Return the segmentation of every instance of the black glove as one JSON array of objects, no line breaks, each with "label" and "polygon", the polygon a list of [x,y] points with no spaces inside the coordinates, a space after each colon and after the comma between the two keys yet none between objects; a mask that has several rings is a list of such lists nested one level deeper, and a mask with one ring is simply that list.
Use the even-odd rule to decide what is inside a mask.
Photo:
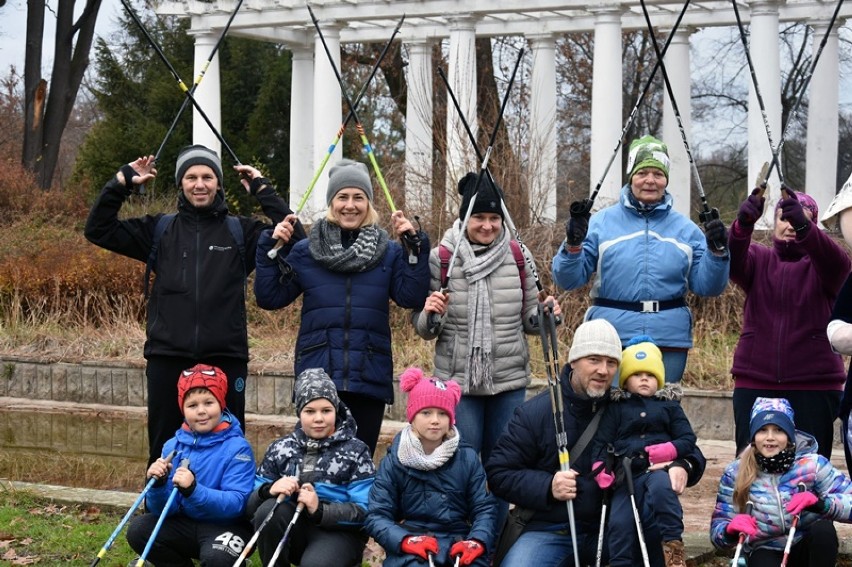
[{"label": "black glove", "polygon": [[727,231],[722,219],[714,219],[704,223],[705,236],[709,250],[713,251],[720,250],[725,250],[727,243]]},{"label": "black glove", "polygon": [[577,246],[581,245],[588,231],[588,225],[591,214],[591,209],[592,203],[588,198],[581,201],[574,201],[570,206],[569,212],[570,216],[566,224],[566,241],[569,246]]}]

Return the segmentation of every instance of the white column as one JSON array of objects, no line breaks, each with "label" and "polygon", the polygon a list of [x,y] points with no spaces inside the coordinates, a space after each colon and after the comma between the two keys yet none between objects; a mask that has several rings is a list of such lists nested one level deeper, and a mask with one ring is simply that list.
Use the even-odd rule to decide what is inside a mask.
[{"label": "white column", "polygon": [[[663,141],[667,144],[671,163],[669,177],[668,191],[672,194],[675,210],[689,217],[691,210],[691,167],[669,96],[665,94],[664,99],[663,130]],[[691,134],[691,85],[689,39],[692,30],[678,29],[664,57],[666,69],[687,139],[694,157],[693,138]],[[658,38],[661,44],[660,49],[665,38]]]},{"label": "white column", "polygon": [[289,199],[291,208],[295,210],[308,187],[313,176],[315,167],[314,154],[314,144],[323,142],[314,140],[313,119],[313,99],[314,71],[313,50],[308,46],[291,46],[292,60],[291,79],[290,130],[290,190]]},{"label": "white column", "polygon": [[[834,27],[828,37],[813,74],[808,92],[803,94],[809,96],[806,163],[807,168],[805,189],[817,202],[821,211],[825,210],[834,198],[837,186],[838,130],[838,107],[839,91],[838,87],[839,63],[837,27]],[[814,56],[828,28],[828,20],[810,22],[814,31]]]},{"label": "white column", "polygon": [[406,74],[408,93],[406,113],[405,162],[405,209],[409,217],[414,213],[423,214],[431,211],[432,199],[432,188],[433,142],[432,134],[433,118],[433,91],[432,52],[433,42],[429,40],[418,40],[407,43],[409,58]]},{"label": "white column", "polygon": [[[777,145],[781,138],[781,86],[778,3],[774,0],[758,0],[751,2],[750,51],[758,83],[766,109],[768,121],[773,140]],[[750,192],[764,162],[771,161],[772,152],[770,148],[764,122],[751,80],[749,81],[748,124],[748,177],[743,197]],[[767,195],[767,203],[763,218],[756,224],[760,228],[770,228],[774,223],[774,205],[780,196],[780,182],[775,170],[770,178],[770,190]]]},{"label": "white column", "polygon": [[557,173],[556,96],[555,41],[551,34],[527,35],[533,46],[533,59],[531,89],[529,167],[531,220],[554,221],[557,213],[556,194]]},{"label": "white column", "polygon": [[[448,68],[448,82],[459,103],[462,112],[475,136],[478,124],[476,105],[477,90],[476,79],[475,36],[475,20],[469,16],[450,17],[450,30]],[[448,97],[447,112],[447,192],[446,207],[448,211],[455,213],[458,209],[457,182],[467,171],[478,169],[475,154],[461,120],[451,100]]]},{"label": "white column", "polygon": [[[211,61],[193,96],[217,131],[221,132],[221,105],[219,57],[217,53]],[[201,72],[210,54],[218,40],[218,36],[210,30],[200,32],[190,31],[195,35],[194,58],[194,77],[181,77],[189,89],[196,78]],[[225,161],[219,139],[209,127],[199,111],[193,106],[193,143],[203,145],[217,152],[220,156]]]},{"label": "white column", "polygon": [[[622,63],[621,10],[612,8],[592,9],[595,14],[591,133],[590,172],[592,190],[603,174],[617,144],[622,128]],[[621,170],[621,149],[619,149],[599,193],[595,203],[595,210],[617,201],[624,174]]]},{"label": "white column", "polygon": [[[330,146],[320,140],[332,141],[342,122],[342,99],[340,87],[318,34],[314,41],[313,138],[316,142],[313,147],[314,163],[318,166],[325,157]],[[325,168],[321,174],[305,206],[303,217],[309,218],[321,215],[326,211],[326,192],[328,184],[328,172],[333,164],[340,160],[343,151],[339,142]],[[340,25],[336,22],[328,22],[321,25],[324,38],[335,61],[335,65],[340,69]],[[348,135],[356,135],[352,129]]]}]

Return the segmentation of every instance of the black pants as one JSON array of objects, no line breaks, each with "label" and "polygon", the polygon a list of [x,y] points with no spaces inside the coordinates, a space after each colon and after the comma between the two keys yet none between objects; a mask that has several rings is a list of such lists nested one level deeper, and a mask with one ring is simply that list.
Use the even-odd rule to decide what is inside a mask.
[{"label": "black pants", "polygon": [[338,392],[340,398],[347,406],[357,425],[356,437],[362,441],[368,446],[371,456],[374,455],[382,424],[386,403],[382,400],[349,392]]},{"label": "black pants", "polygon": [[[838,540],[837,533],[832,521],[828,520],[820,520],[811,526],[800,541],[791,548],[790,555],[787,563],[788,567],[816,567],[835,566],[838,552]],[[783,555],[783,551],[761,549],[757,549],[750,554],[747,560],[748,567],[777,567],[781,562]]]},{"label": "black pants", "polygon": [[247,371],[247,361],[229,357],[213,357],[203,360],[179,357],[152,356],[148,358],[146,370],[147,384],[148,430],[149,452],[149,465],[162,455],[162,448],[165,442],[174,436],[183,423],[183,416],[177,400],[177,382],[182,371],[201,363],[218,367],[228,376],[228,391],[226,397],[227,408],[240,422],[245,432],[245,391]]},{"label": "black pants", "polygon": [[[216,524],[201,522],[179,515],[167,518],[156,535],[154,542],[146,559],[158,567],[193,567],[192,559],[199,559],[203,567],[231,567],[242,552],[253,532],[249,523],[241,520],[236,520],[230,524]],[[127,540],[133,550],[139,554],[143,553],[160,515],[148,513],[132,519],[126,535]]]},{"label": "black pants", "polygon": [[[288,566],[292,563],[304,567],[325,567],[332,566],[349,567],[353,565],[360,565],[367,540],[366,534],[359,530],[337,530],[321,528],[309,518],[307,510],[304,510],[289,532],[288,538],[275,564],[281,567]],[[279,505],[270,521],[260,533],[258,540],[258,551],[263,565],[274,567],[269,563],[289,524],[295,513],[294,503],[286,501]],[[270,498],[263,502],[255,513],[253,523],[258,528],[274,505],[275,499]]]},{"label": "black pants", "polygon": [[792,390],[750,389],[735,387],[733,393],[733,405],[736,433],[737,455],[750,443],[749,428],[751,410],[756,397],[787,398],[794,412],[794,422],[797,429],[813,435],[818,443],[818,453],[830,460],[832,449],[834,430],[834,421],[838,415],[842,391],[824,390],[804,391]]}]

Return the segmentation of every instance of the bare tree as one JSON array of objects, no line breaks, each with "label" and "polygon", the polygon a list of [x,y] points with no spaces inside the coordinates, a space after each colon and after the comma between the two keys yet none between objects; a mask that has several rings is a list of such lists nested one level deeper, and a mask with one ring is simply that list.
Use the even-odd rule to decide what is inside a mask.
[{"label": "bare tree", "polygon": [[86,0],[82,12],[75,22],[74,15],[76,0],[64,0],[58,3],[52,73],[49,84],[41,75],[45,12],[49,8],[43,0],[27,0],[27,28],[24,71],[25,110],[22,164],[35,173],[38,184],[43,189],[50,189],[59,155],[61,137],[71,115],[80,86],[89,63],[89,55],[94,35],[94,30],[101,0]]}]

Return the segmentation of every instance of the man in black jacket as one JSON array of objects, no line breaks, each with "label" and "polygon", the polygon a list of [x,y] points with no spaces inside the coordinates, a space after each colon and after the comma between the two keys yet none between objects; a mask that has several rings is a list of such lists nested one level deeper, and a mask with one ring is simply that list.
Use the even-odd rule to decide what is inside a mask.
[{"label": "man in black jacket", "polygon": [[[227,408],[244,424],[246,378],[248,370],[248,348],[246,310],[246,277],[254,270],[256,245],[261,231],[274,226],[249,217],[229,215],[224,193],[221,161],[214,151],[200,145],[184,148],[177,158],[175,180],[178,187],[178,212],[172,216],[161,214],[118,220],[118,211],[135,186],[143,185],[157,176],[153,156],[142,157],[124,166],[103,188],[90,213],[85,230],[86,239],[99,246],[146,263],[156,275],[147,305],[147,328],[144,355],[146,360],[149,450],[149,464],[161,456],[162,445],[182,425],[182,416],[177,403],[177,380],[183,370],[202,363],[222,368],[228,378]],[[265,215],[276,224],[293,212],[256,168],[239,164],[235,169],[241,174],[243,187],[259,201]],[[296,222],[291,243],[305,236],[303,227]]]},{"label": "man in black jacket", "polygon": [[[590,451],[584,450],[578,454],[570,453],[570,471],[560,471],[553,413],[549,393],[545,391],[518,407],[486,464],[489,486],[495,495],[527,510],[532,514],[523,533],[508,552],[502,564],[517,567],[552,567],[573,565],[573,549],[566,502],[572,501],[576,520],[576,539],[581,565],[594,564],[602,509],[602,492],[591,474],[592,462]],[[582,323],[575,332],[568,359],[560,377],[568,450],[572,448],[592,421],[593,417],[607,406],[612,383],[621,359],[622,348],[617,331],[608,321],[600,319]],[[666,465],[675,491],[679,493],[700,480],[707,462],[697,447],[693,455]],[[663,566],[662,546],[652,524],[642,520],[652,566]]]}]

